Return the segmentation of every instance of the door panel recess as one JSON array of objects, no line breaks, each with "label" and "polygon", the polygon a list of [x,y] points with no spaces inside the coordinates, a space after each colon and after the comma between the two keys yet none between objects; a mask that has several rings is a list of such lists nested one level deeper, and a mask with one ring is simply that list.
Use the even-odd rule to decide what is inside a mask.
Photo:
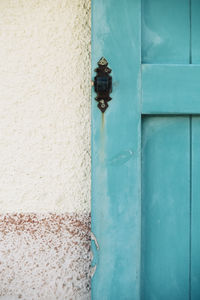
[{"label": "door panel recess", "polygon": [[[200,299],[199,294],[200,289],[199,285],[200,273],[199,269],[200,263],[199,255],[200,251],[200,234],[198,222],[198,218],[200,210],[199,198],[200,192],[199,184],[192,182],[192,172],[198,173],[197,168],[193,166],[195,158],[195,164],[200,165],[200,117],[182,116],[145,116],[142,120],[142,250],[141,257],[142,261],[141,266],[141,300],[169,300]],[[198,214],[193,213],[194,207],[191,206],[195,204],[195,210]],[[199,177],[195,173],[195,182]],[[195,242],[192,240],[195,234]]]}]

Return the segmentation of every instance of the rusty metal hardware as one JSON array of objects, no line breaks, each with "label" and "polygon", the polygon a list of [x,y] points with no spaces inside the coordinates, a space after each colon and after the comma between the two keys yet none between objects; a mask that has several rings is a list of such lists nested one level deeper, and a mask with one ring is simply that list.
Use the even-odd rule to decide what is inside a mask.
[{"label": "rusty metal hardware", "polygon": [[112,91],[112,77],[108,74],[110,74],[112,70],[108,67],[108,63],[106,59],[103,57],[99,60],[98,64],[98,68],[94,69],[97,74],[94,79],[94,88],[97,95],[95,99],[98,103],[98,108],[102,111],[100,112],[104,113],[108,107],[107,101],[108,103],[112,98],[111,99],[110,94]]}]

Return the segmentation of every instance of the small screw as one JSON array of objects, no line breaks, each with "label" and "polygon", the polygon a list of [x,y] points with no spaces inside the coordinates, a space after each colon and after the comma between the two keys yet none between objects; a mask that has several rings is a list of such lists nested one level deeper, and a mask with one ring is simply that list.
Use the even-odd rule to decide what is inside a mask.
[{"label": "small screw", "polygon": [[104,100],[100,100],[101,106],[102,108],[106,108],[104,107],[106,106]]}]

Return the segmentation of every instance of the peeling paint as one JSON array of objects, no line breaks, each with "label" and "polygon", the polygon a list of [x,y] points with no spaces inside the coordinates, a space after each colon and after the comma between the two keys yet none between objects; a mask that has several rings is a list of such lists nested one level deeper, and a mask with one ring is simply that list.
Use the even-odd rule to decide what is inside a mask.
[{"label": "peeling paint", "polygon": [[[94,262],[96,262],[96,258],[94,253],[92,251],[92,257],[91,261],[92,261],[92,266],[91,264],[90,271],[91,277],[92,279],[95,273],[97,268],[97,264]],[[93,232],[91,232],[91,241],[94,241],[95,246],[97,251],[100,249],[97,239]],[[95,261],[93,261],[94,257],[95,259]]]},{"label": "peeling paint", "polygon": [[91,280],[92,279],[96,271],[97,266],[96,265],[91,267],[91,273],[90,271],[91,276]]},{"label": "peeling paint", "polygon": [[94,234],[94,233],[91,232],[91,240],[95,242],[95,245],[98,251],[100,249],[99,246],[98,242]]}]

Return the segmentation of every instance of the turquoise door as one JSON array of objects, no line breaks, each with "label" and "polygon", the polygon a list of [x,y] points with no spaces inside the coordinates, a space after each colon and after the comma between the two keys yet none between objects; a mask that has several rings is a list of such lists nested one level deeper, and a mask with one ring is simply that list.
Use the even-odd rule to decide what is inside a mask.
[{"label": "turquoise door", "polygon": [[93,90],[92,109],[92,230],[99,245],[98,250],[93,243],[95,273],[92,280],[92,299],[111,300],[141,300],[200,300],[200,64],[200,0],[94,0],[92,10],[92,67],[94,71],[100,57],[105,56],[112,70],[113,84],[112,100],[103,117],[94,100],[95,94]]}]

